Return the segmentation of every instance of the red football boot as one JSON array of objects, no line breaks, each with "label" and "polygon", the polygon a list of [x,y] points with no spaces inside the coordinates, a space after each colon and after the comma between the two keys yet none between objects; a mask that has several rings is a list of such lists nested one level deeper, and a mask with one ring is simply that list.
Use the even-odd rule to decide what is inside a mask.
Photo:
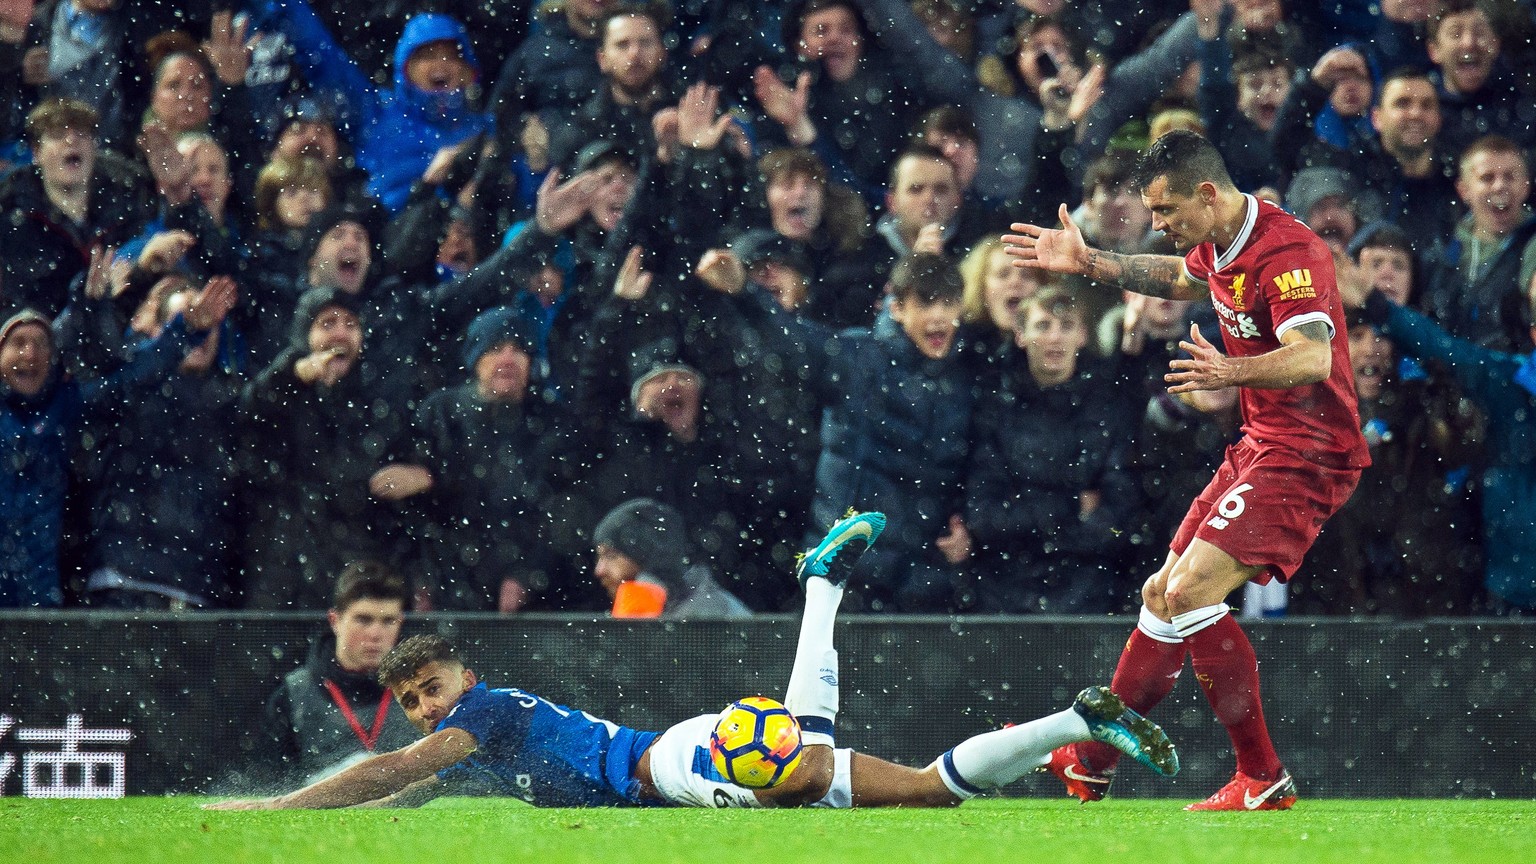
[{"label": "red football boot", "polygon": [[1068,745],[1052,751],[1050,759],[1043,769],[1050,772],[1063,783],[1069,795],[1077,797],[1081,803],[1097,802],[1105,797],[1113,777],[1113,771],[1100,773],[1091,771],[1082,764],[1077,757],[1074,746]]},{"label": "red football boot", "polygon": [[1229,811],[1288,810],[1298,801],[1296,787],[1289,773],[1282,771],[1281,776],[1275,781],[1258,780],[1239,773],[1226,785],[1204,801],[1188,805],[1185,809],[1189,811]]}]

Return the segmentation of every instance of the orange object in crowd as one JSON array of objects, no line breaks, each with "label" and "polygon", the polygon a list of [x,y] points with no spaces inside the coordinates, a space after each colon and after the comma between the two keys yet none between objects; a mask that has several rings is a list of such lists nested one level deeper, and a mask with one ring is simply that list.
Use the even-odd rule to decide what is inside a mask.
[{"label": "orange object in crowd", "polygon": [[659,618],[666,606],[667,592],[663,586],[654,583],[631,580],[621,583],[616,592],[611,614],[615,618]]}]

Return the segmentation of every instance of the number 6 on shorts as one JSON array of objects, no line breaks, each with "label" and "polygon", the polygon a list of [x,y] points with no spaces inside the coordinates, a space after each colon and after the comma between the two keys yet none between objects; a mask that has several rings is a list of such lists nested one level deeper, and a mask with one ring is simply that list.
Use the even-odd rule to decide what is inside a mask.
[{"label": "number 6 on shorts", "polygon": [[1247,505],[1242,497],[1243,493],[1253,490],[1252,484],[1244,483],[1233,488],[1218,502],[1217,511],[1220,516],[1229,521],[1238,517],[1245,511]]}]

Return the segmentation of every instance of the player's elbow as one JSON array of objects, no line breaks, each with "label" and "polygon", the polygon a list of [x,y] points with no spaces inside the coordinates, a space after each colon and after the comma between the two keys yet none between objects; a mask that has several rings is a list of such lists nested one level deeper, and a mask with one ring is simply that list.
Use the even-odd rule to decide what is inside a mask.
[{"label": "player's elbow", "polygon": [[1319,346],[1308,353],[1302,374],[1303,380],[1298,383],[1305,385],[1320,383],[1327,380],[1331,376],[1332,366],[1332,355],[1327,346]]}]

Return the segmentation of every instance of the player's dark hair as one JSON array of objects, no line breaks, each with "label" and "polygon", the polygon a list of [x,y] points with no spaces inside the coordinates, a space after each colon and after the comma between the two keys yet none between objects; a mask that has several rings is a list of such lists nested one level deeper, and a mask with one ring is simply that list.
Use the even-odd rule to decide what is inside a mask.
[{"label": "player's dark hair", "polygon": [[1156,140],[1139,159],[1131,179],[1135,188],[1144,192],[1158,177],[1166,177],[1168,192],[1181,195],[1191,195],[1200,183],[1211,182],[1222,188],[1235,188],[1220,153],[1208,139],[1196,133],[1185,130],[1173,130]]},{"label": "player's dark hair", "polygon": [[955,264],[946,256],[921,252],[908,255],[896,264],[889,281],[892,296],[901,303],[912,299],[923,304],[960,300],[964,291],[964,280]]},{"label": "player's dark hair", "polygon": [[403,605],[409,602],[409,590],[404,580],[386,564],[370,560],[359,560],[347,564],[339,576],[333,590],[332,609],[340,614],[353,604],[361,600],[399,600]]},{"label": "player's dark hair", "polygon": [[888,189],[894,192],[898,187],[898,177],[902,166],[908,159],[916,159],[935,160],[951,167],[953,172],[953,165],[940,149],[926,143],[918,142],[908,145],[891,163]]},{"label": "player's dark hair", "polygon": [[405,639],[388,652],[381,662],[377,675],[379,683],[386,688],[393,689],[414,677],[422,668],[432,663],[462,663],[455,650],[447,640],[434,634],[421,634]]}]

